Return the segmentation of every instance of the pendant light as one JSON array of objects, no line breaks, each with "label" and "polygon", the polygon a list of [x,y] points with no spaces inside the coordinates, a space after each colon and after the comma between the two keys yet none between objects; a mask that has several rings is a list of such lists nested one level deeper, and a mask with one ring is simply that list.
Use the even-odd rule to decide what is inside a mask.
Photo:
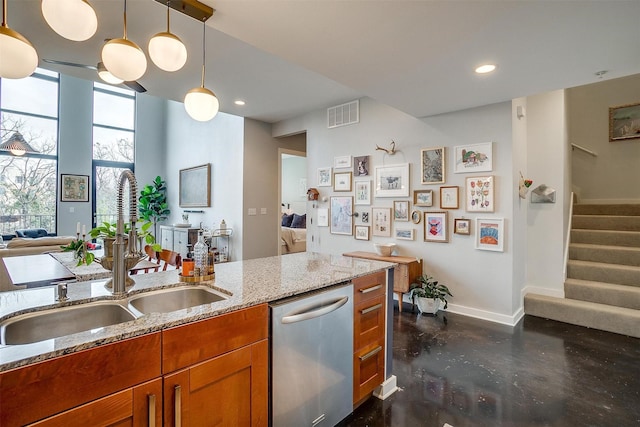
[{"label": "pendant light", "polygon": [[41,10],[44,18],[48,24],[56,33],[65,38],[74,41],[84,41],[93,36],[96,32],[98,23],[96,13],[87,0],[41,0]]},{"label": "pendant light", "polygon": [[212,91],[204,87],[205,77],[205,41],[206,25],[203,20],[203,56],[202,71],[201,86],[192,89],[187,92],[184,101],[185,108],[189,116],[198,121],[208,121],[214,118],[219,110],[219,101]]},{"label": "pendant light", "polygon": [[167,31],[158,33],[151,38],[148,45],[149,56],[155,65],[159,68],[165,71],[172,72],[176,71],[182,68],[186,62],[187,58],[187,51],[185,46],[179,38],[170,32],[170,3],[168,0],[167,5]]},{"label": "pendant light", "polygon": [[97,69],[98,75],[101,79],[107,83],[114,85],[122,84],[124,81],[121,79],[119,79],[111,74],[106,68],[103,62],[99,62],[97,65]]},{"label": "pendant light", "polygon": [[37,153],[37,151],[27,143],[20,132],[16,131],[8,140],[0,145],[0,151],[10,151],[13,155],[17,156],[21,156],[28,152],[33,153]]},{"label": "pendant light", "polygon": [[135,81],[144,75],[147,67],[147,62],[145,54],[139,46],[133,42],[127,39],[126,1],[124,0],[124,29],[123,38],[110,40],[103,46],[101,54],[102,61],[109,72],[116,77],[125,81]]},{"label": "pendant light", "polygon": [[28,40],[19,33],[9,28],[7,24],[7,0],[2,0],[3,12],[3,17],[0,29],[0,78],[19,79],[30,76],[36,69],[38,62],[38,56],[35,49]]}]

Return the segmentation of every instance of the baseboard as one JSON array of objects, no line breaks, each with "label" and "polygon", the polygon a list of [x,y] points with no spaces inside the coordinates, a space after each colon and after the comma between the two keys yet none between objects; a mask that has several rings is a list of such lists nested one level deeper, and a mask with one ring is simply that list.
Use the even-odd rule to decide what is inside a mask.
[{"label": "baseboard", "polygon": [[553,297],[560,298],[565,298],[564,287],[561,289],[553,289],[534,286],[528,285],[523,288],[521,292],[521,300],[524,301],[524,297],[527,293],[531,293],[536,294]]},{"label": "baseboard", "polygon": [[391,396],[398,389],[397,384],[397,377],[394,375],[392,375],[384,381],[381,385],[374,390],[373,395],[381,400],[384,400]]},{"label": "baseboard", "polygon": [[578,201],[579,204],[640,204],[640,199],[588,199],[584,198],[584,199],[579,198]]},{"label": "baseboard", "polygon": [[511,316],[463,306],[449,303],[446,311],[449,312],[463,315],[510,326],[515,326],[525,314],[522,306]]}]

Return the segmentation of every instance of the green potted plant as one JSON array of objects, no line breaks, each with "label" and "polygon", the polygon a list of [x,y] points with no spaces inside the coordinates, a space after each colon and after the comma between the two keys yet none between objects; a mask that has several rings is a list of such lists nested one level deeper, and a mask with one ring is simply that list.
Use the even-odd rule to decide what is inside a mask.
[{"label": "green potted plant", "polygon": [[[159,176],[157,176],[152,184],[145,186],[141,191],[138,203],[138,209],[140,216],[140,218],[154,226],[153,235],[157,237],[157,223],[168,218],[170,211],[168,208],[166,193],[166,182]],[[148,231],[148,226],[144,230],[142,231]]]},{"label": "green potted plant", "polygon": [[447,296],[453,296],[447,286],[440,284],[432,277],[426,274],[424,274],[417,278],[417,282],[412,283],[410,287],[410,295],[418,307],[420,313],[436,314],[440,307],[440,302],[444,303],[443,309],[448,308]]}]

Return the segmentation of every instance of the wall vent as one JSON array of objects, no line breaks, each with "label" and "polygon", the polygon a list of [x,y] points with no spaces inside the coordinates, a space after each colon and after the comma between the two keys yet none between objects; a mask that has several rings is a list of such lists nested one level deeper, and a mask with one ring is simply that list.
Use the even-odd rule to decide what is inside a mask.
[{"label": "wall vent", "polygon": [[359,122],[359,99],[351,102],[328,108],[327,111],[327,118],[328,128],[333,128],[353,124]]}]

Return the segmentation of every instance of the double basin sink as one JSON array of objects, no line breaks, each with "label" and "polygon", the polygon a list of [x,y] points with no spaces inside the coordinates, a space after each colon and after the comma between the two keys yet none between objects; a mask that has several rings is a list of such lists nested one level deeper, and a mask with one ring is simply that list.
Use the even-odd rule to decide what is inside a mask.
[{"label": "double basin sink", "polygon": [[226,296],[205,286],[189,286],[156,290],[134,295],[122,301],[99,301],[28,313],[10,318],[0,324],[0,344],[7,345],[16,345],[27,344],[100,328],[130,321],[149,313],[166,313],[225,300]]}]

